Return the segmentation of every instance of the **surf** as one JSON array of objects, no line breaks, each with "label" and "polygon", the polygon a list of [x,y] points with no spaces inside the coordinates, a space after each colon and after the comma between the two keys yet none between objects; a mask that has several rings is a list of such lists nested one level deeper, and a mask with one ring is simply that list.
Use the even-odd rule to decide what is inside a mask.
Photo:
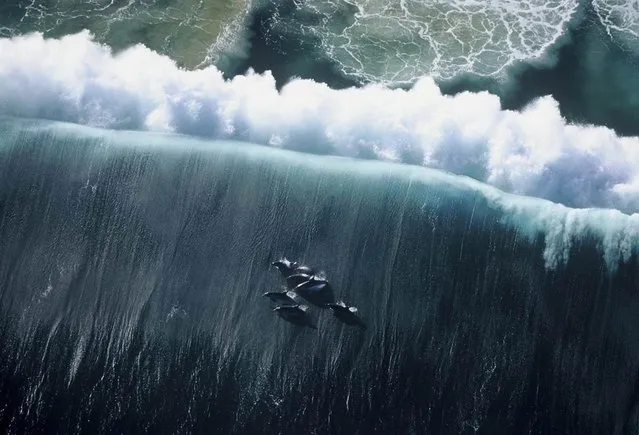
[{"label": "surf", "polygon": [[108,47],[95,43],[88,32],[56,39],[47,39],[38,34],[0,40],[0,53],[6,61],[0,67],[0,115],[50,119],[106,128],[178,133],[212,139],[233,140],[314,153],[393,161],[445,170],[461,175],[467,175],[508,192],[547,199],[573,207],[615,208],[631,214],[639,208],[639,143],[637,137],[619,137],[609,128],[568,123],[561,115],[557,102],[550,97],[540,98],[521,111],[502,110],[498,96],[485,92],[444,96],[431,78],[422,78],[410,90],[392,89],[379,85],[337,90],[311,80],[292,80],[279,91],[271,74],[246,73],[227,80],[214,66],[192,71],[179,69],[173,60],[140,45],[115,55]]}]

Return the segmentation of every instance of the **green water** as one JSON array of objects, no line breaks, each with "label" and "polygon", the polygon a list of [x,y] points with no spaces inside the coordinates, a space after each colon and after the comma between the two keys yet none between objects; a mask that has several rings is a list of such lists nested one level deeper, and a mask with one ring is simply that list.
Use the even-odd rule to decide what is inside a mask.
[{"label": "green water", "polygon": [[42,32],[48,37],[58,37],[88,29],[98,41],[108,44],[117,51],[137,43],[141,43],[156,51],[169,55],[183,67],[190,68],[217,62],[224,53],[237,49],[237,41],[242,31],[249,0],[91,0],[87,2],[79,2],[71,0],[34,0],[30,2],[11,0],[0,4],[0,36],[8,36],[36,31]]}]

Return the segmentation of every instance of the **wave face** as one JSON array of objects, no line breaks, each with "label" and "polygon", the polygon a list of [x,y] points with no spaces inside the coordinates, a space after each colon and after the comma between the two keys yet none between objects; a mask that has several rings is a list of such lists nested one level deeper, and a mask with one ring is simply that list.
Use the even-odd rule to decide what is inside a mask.
[{"label": "wave face", "polygon": [[[611,224],[596,211],[572,211],[545,201],[514,197],[465,178],[419,168],[305,155],[257,146],[204,142],[177,136],[92,130],[75,126],[3,119],[0,123],[0,340],[4,355],[0,362],[0,426],[5,433],[309,433],[426,433],[630,433],[639,429],[638,262],[636,245],[611,268],[601,249],[608,241],[597,225]],[[369,327],[364,331],[341,325],[328,312],[313,311],[319,330],[299,330],[274,316],[261,292],[278,288],[282,282],[268,263],[284,255],[322,269],[342,299],[358,307]],[[553,227],[530,232],[530,223],[545,222],[538,215],[573,231],[557,231],[564,243],[565,261],[550,269],[544,260]],[[582,214],[585,227],[569,216]],[[616,213],[628,226],[632,218]]]},{"label": "wave face", "polygon": [[258,75],[251,73],[226,81],[215,67],[191,71],[178,69],[173,61],[142,46],[135,47],[114,56],[109,49],[92,41],[90,35],[86,32],[58,39],[44,39],[39,34],[0,40],[0,55],[5,61],[0,66],[0,115],[53,119],[109,128],[172,132],[218,139],[231,139],[315,153],[397,161],[443,169],[488,183],[509,192],[544,198],[575,207],[608,207],[630,212],[639,211],[639,138],[620,138],[610,129],[567,124],[561,116],[556,102],[550,97],[541,98],[521,112],[502,110],[497,96],[486,93],[463,93],[452,97],[443,95],[431,79],[422,79],[409,90],[393,90],[379,86],[334,90],[325,85],[308,80],[293,80],[278,92],[271,74]]},{"label": "wave face", "polygon": [[56,0],[50,1],[35,0],[28,2],[11,2],[0,5],[0,36],[13,36],[40,30],[50,37],[57,37],[87,29],[95,35],[97,40],[119,50],[141,43],[176,60],[180,66],[190,68],[222,61],[225,56],[241,57],[246,50],[244,39],[246,18],[251,6],[250,0],[221,0],[217,1],[183,0],[94,0],[83,2],[68,0]]}]

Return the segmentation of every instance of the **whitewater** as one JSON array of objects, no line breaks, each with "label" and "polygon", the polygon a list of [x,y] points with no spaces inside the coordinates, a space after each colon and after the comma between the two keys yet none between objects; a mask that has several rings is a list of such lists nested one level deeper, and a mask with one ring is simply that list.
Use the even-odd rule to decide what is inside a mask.
[{"label": "whitewater", "polygon": [[309,152],[371,158],[428,166],[475,178],[509,192],[544,198],[570,206],[616,208],[628,213],[636,212],[639,206],[639,138],[619,137],[609,128],[567,123],[560,114],[557,103],[550,97],[541,97],[520,112],[501,109],[498,97],[485,92],[444,96],[431,78],[420,79],[410,90],[389,89],[378,84],[338,91],[311,80],[292,80],[278,91],[270,73],[239,75],[227,81],[214,66],[194,71],[179,69],[173,61],[142,46],[136,46],[116,55],[107,47],[94,42],[87,31],[58,39],[46,39],[38,34],[0,39],[0,57],[5,60],[0,67],[0,114],[14,116],[60,120],[107,128],[179,133],[215,139],[230,139]]},{"label": "whitewater", "polygon": [[[95,1],[67,14],[45,9],[9,30],[1,28],[0,59],[0,350],[0,433],[48,433],[392,434],[632,434],[639,429],[639,136],[617,134],[610,123],[592,125],[565,117],[565,98],[537,95],[519,111],[500,92],[448,92],[440,79],[453,73],[462,59],[474,73],[493,75],[522,62],[545,68],[590,4],[589,14],[613,43],[631,48],[635,28],[631,8],[610,1],[533,3],[512,21],[514,2],[491,4],[474,15],[475,2],[401,2],[393,8],[374,1],[277,3],[267,21],[246,27],[248,2],[236,1],[217,18],[217,3],[192,2],[210,13],[191,29],[190,1],[165,12],[162,2],[120,4]],[[282,71],[233,74],[208,62],[219,53],[211,41],[245,40],[252,31],[273,43],[289,30],[319,42],[316,48],[336,63],[334,72],[381,82],[342,88],[321,81],[313,63],[291,55]],[[284,257],[314,267],[331,285],[337,298],[357,307],[366,330],[339,323],[330,310],[312,306],[308,314],[318,329],[298,328],[277,317],[263,292],[282,290],[284,283],[271,263]],[[384,74],[417,55],[409,86],[394,89],[375,62],[379,48],[396,53]],[[631,121],[634,93],[589,100],[586,109],[617,107]],[[593,74],[574,78],[586,87],[606,75],[596,51],[585,61]],[[122,26],[149,44],[118,47],[109,26]],[[89,32],[63,33],[104,6],[109,27],[92,20]],[[427,32],[416,24],[425,16],[452,32]],[[467,47],[462,37],[484,16],[484,33],[478,33]],[[620,88],[633,85],[632,76],[615,66]],[[454,58],[456,40],[478,57]],[[184,35],[198,35],[194,52],[183,52]],[[405,52],[386,45],[402,30]],[[313,72],[304,79],[281,73],[287,69]],[[43,33],[18,34],[33,25]],[[589,95],[608,90],[590,85]],[[431,42],[436,54],[420,51]]]}]

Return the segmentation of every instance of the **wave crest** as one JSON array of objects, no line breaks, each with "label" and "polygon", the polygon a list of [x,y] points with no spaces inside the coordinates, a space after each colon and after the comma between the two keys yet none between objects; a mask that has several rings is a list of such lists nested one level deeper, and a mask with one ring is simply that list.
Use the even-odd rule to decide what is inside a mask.
[{"label": "wave crest", "polygon": [[566,124],[555,101],[549,97],[541,98],[521,112],[502,110],[497,96],[484,92],[444,96],[431,78],[422,78],[409,90],[391,89],[378,85],[340,90],[309,80],[294,80],[278,91],[271,73],[242,75],[227,81],[215,67],[189,71],[178,68],[172,60],[140,45],[113,56],[109,48],[93,41],[88,31],[58,39],[44,39],[40,33],[0,40],[0,115],[55,119],[108,128],[174,132],[220,139],[232,139],[310,152],[382,159],[429,166],[472,177],[510,192],[545,198],[574,207],[610,207],[628,211],[639,211],[639,138],[620,138],[607,128]]}]

